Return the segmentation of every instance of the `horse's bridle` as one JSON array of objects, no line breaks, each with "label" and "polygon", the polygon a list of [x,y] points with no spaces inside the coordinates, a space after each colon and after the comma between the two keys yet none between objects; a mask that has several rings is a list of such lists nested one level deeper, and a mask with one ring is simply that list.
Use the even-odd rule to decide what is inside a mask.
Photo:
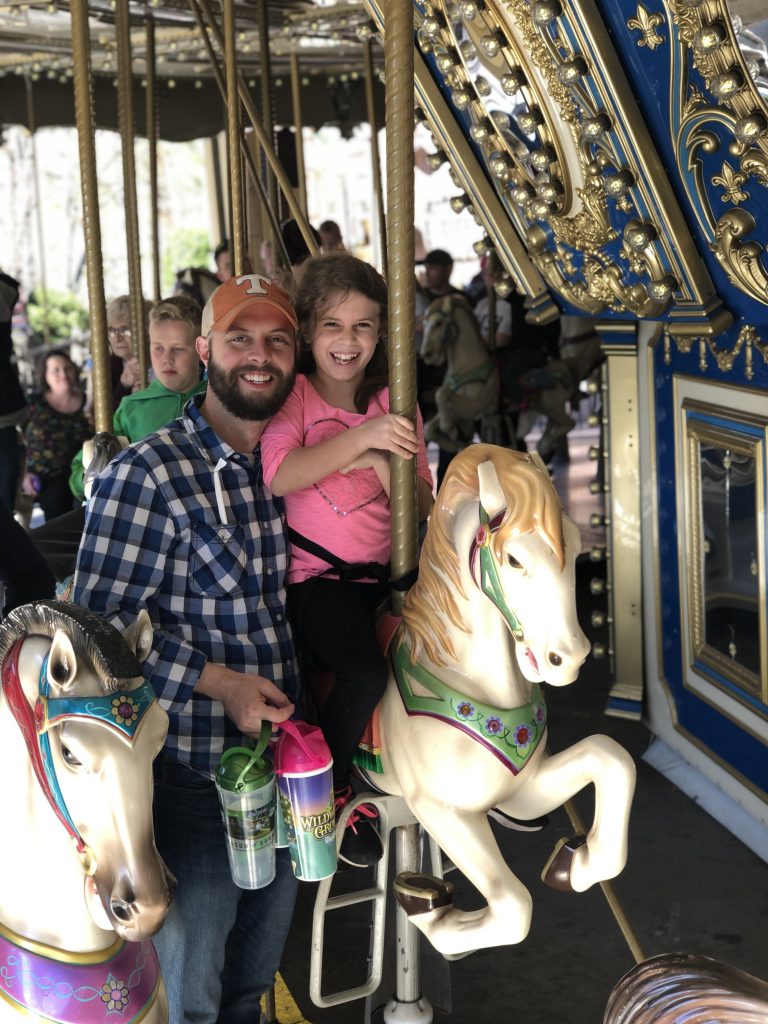
[{"label": "horse's bridle", "polygon": [[2,688],[10,709],[24,739],[36,778],[53,811],[74,842],[86,874],[90,876],[96,872],[96,859],[71,818],[58,782],[50,745],[49,729],[67,720],[94,719],[120,732],[133,742],[144,717],[156,700],[152,687],[146,682],[134,690],[77,698],[49,698],[48,655],[43,659],[40,672],[37,698],[33,707],[28,703],[20,682],[18,664],[21,647],[26,637],[21,635],[10,649],[2,665]]},{"label": "horse's bridle", "polygon": [[[517,616],[507,604],[499,575],[497,563],[491,547],[493,536],[499,529],[507,511],[503,510],[490,519],[481,501],[479,507],[480,524],[473,539],[469,555],[470,572],[474,581],[479,588],[492,602],[507,622],[516,642],[523,642],[525,633]],[[479,579],[476,569],[479,560]]]}]

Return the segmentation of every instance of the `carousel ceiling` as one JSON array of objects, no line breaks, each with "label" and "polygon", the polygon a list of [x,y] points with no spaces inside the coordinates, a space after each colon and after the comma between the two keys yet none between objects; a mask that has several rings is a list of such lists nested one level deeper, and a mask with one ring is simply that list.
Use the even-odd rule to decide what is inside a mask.
[{"label": "carousel ceiling", "polygon": [[[345,132],[361,120],[366,120],[363,45],[371,37],[366,9],[359,3],[316,4],[305,0],[282,0],[266,4],[275,124],[293,124],[290,71],[292,54],[297,56],[303,124],[309,128],[335,124]],[[192,4],[187,0],[132,0],[130,6],[132,63],[135,82],[134,108],[141,111],[147,71],[147,23],[153,21],[160,137],[180,141],[214,134],[225,127],[222,104]],[[0,122],[41,126],[74,124],[70,12],[68,2],[0,2]],[[97,126],[117,128],[115,0],[89,0],[91,53]],[[259,4],[251,1],[235,3],[238,65],[258,102],[260,96],[261,44]],[[384,65],[381,47],[372,47],[376,71]],[[220,0],[210,0],[209,9],[220,24]],[[377,74],[375,84],[383,117],[382,84]],[[139,117],[136,130],[143,131]]]},{"label": "carousel ceiling", "polygon": [[[477,251],[496,249],[507,267],[511,279],[546,318],[548,291],[564,309],[605,319],[662,320],[677,338],[713,337],[745,317],[768,319],[768,276],[763,249],[768,213],[768,54],[763,0],[743,0],[732,13],[720,0],[491,0],[416,0],[415,54],[417,115],[426,121],[435,143],[434,164],[448,160],[458,192],[452,204],[457,211],[468,207],[487,232]],[[386,2],[365,0],[379,32],[385,31]]]}]

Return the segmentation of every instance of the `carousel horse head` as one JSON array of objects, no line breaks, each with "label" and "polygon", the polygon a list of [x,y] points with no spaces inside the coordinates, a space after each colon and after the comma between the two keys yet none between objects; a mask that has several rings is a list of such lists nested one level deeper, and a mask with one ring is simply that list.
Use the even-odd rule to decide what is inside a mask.
[{"label": "carousel horse head", "polygon": [[[137,941],[157,932],[170,907],[170,877],[155,848],[152,821],[152,761],[164,743],[168,719],[142,675],[140,662],[150,650],[153,629],[144,610],[124,635],[93,612],[64,602],[42,601],[15,609],[0,626],[0,657],[3,698],[0,704],[0,759],[8,857],[13,862],[14,886],[6,888],[0,901],[0,921],[19,932],[56,945],[55,938],[76,935],[93,944],[110,929],[126,940]],[[55,899],[48,893],[46,880],[54,880]],[[61,941],[61,948],[78,949]]]},{"label": "carousel horse head", "polygon": [[[404,617],[416,651],[426,650],[432,663],[443,664],[456,653],[456,637],[476,630],[478,618],[497,618],[513,641],[518,670],[527,683],[547,682],[553,685],[572,684],[588,652],[588,643],[577,621],[575,599],[575,562],[581,547],[578,529],[562,512],[559,499],[544,464],[538,456],[481,444],[468,446],[452,460],[437,498],[422,551],[419,580],[407,598]],[[446,630],[446,614],[453,628]]]},{"label": "carousel horse head", "polygon": [[480,328],[469,303],[463,295],[451,294],[436,299],[429,305],[424,315],[424,324],[423,337],[419,355],[427,365],[443,365],[447,360],[453,345],[459,338],[463,340],[469,337],[476,340],[483,346]]}]

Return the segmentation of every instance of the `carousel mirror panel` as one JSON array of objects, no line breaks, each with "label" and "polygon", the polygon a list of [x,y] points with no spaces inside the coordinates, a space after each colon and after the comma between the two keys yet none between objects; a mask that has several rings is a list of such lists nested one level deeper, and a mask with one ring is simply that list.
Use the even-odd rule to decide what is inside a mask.
[{"label": "carousel mirror panel", "polygon": [[764,714],[768,711],[768,679],[765,576],[765,498],[767,418],[727,410],[688,399],[682,403],[686,518],[689,665],[693,671]]}]

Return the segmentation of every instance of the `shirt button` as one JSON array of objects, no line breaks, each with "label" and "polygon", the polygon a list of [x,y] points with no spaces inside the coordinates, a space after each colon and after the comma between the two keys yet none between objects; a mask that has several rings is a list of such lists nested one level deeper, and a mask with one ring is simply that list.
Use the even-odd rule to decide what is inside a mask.
[{"label": "shirt button", "polygon": [[283,620],[283,616],[282,615],[278,613],[275,617],[276,621],[280,622]]},{"label": "shirt button", "polygon": [[268,567],[266,571],[267,575],[271,575],[273,573],[273,569]]}]

